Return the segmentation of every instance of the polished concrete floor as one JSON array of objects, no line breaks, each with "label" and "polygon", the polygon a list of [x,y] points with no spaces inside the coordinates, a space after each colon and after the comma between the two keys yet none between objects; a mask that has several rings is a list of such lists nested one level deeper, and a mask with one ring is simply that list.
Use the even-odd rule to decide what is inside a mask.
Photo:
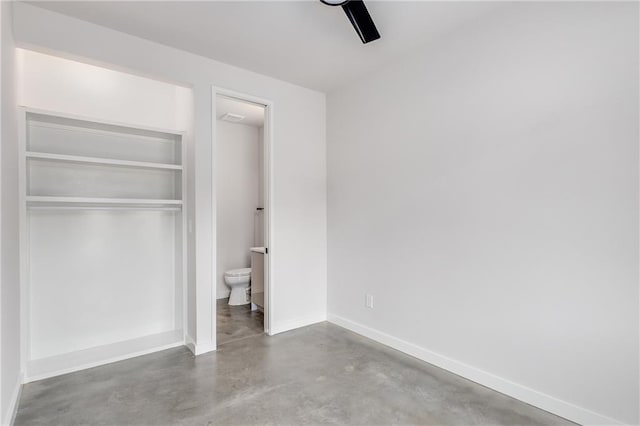
[{"label": "polished concrete floor", "polygon": [[263,314],[258,311],[251,311],[251,304],[236,306],[232,306],[228,305],[228,299],[218,299],[216,308],[217,318],[217,344],[219,345],[240,339],[257,336],[264,333],[264,327]]},{"label": "polished concrete floor", "polygon": [[308,424],[371,425],[407,424],[442,425],[552,425],[572,424],[567,421],[410,357],[328,323],[322,323],[270,337],[263,335],[232,341],[220,346],[217,352],[194,357],[186,348],[177,348],[25,385],[15,425],[147,425],[170,424],[195,425]]}]

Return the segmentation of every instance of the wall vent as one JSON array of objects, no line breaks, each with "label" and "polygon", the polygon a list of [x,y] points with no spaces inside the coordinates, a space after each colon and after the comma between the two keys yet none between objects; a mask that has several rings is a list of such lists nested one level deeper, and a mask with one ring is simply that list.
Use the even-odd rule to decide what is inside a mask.
[{"label": "wall vent", "polygon": [[242,121],[245,117],[245,116],[237,114],[231,113],[226,113],[220,118],[224,121],[233,122],[238,122]]}]

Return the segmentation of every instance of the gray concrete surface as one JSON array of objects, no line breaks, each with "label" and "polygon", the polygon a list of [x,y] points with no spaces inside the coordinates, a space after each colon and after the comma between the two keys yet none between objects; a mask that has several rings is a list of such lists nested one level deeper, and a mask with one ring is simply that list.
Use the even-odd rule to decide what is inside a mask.
[{"label": "gray concrete surface", "polygon": [[263,314],[258,311],[251,311],[251,304],[236,306],[232,306],[228,305],[228,299],[217,299],[217,306],[216,314],[217,322],[217,344],[219,345],[240,339],[257,336],[264,333],[264,325]]},{"label": "gray concrete surface", "polygon": [[220,346],[217,352],[194,357],[186,348],[177,348],[25,385],[15,425],[148,425],[171,424],[196,425],[223,424],[283,424],[287,425],[322,424],[357,425],[421,424],[430,425],[556,425],[572,423],[388,348],[331,324],[323,323],[270,337],[260,335],[230,342]]}]

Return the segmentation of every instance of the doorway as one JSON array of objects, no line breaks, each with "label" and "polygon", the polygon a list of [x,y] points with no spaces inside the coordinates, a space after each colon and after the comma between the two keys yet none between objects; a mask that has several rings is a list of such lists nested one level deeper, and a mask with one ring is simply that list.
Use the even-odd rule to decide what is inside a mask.
[{"label": "doorway", "polygon": [[213,197],[215,245],[214,278],[213,282],[216,298],[213,309],[214,327],[216,331],[216,346],[269,333],[272,315],[270,268],[270,219],[272,215],[270,191],[271,177],[271,129],[272,107],[269,101],[214,87],[213,92],[213,186]]}]

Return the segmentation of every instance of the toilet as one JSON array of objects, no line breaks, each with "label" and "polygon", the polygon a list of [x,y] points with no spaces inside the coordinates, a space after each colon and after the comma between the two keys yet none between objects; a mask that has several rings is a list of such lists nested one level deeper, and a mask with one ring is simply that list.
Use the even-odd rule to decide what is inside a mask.
[{"label": "toilet", "polygon": [[239,305],[244,305],[250,303],[250,300],[248,296],[248,289],[250,284],[251,272],[251,268],[242,268],[225,271],[224,275],[224,280],[226,284],[231,290],[228,304],[236,306]]}]

